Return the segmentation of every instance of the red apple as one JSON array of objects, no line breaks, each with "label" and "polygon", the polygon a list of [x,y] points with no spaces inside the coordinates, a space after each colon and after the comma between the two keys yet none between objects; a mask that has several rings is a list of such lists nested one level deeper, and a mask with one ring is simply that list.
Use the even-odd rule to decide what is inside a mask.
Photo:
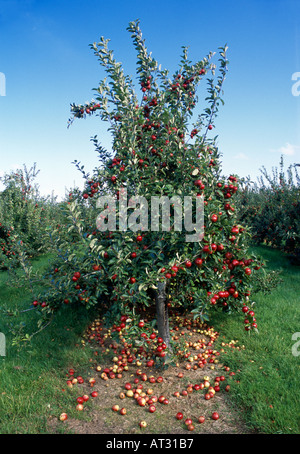
[{"label": "red apple", "polygon": [[145,398],[141,397],[140,396],[137,400],[139,406],[144,407],[146,405],[146,401]]},{"label": "red apple", "polygon": [[60,420],[62,421],[65,421],[68,417],[66,413],[62,413],[60,416]]},{"label": "red apple", "polygon": [[197,267],[201,267],[203,263],[203,260],[200,258],[196,258],[195,261],[195,263]]}]

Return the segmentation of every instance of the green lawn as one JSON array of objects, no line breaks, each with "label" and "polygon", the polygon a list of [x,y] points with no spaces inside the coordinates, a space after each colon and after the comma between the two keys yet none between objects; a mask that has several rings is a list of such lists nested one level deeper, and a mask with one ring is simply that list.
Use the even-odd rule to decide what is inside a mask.
[{"label": "green lawn", "polygon": [[[232,381],[230,397],[232,405],[242,408],[248,424],[260,433],[299,433],[300,423],[300,393],[299,389],[300,357],[292,355],[293,334],[300,331],[300,268],[289,265],[288,261],[278,252],[266,247],[252,248],[266,260],[270,269],[282,269],[283,283],[269,295],[260,294],[255,297],[255,310],[259,331],[258,335],[247,333],[244,329],[242,315],[234,314],[225,318],[217,313],[210,322],[220,333],[219,341],[238,340],[237,345],[244,345],[245,349],[241,350],[226,348],[227,363],[236,373],[237,382]],[[70,306],[66,306],[50,327],[40,333],[24,348],[19,350],[11,345],[10,323],[26,322],[25,330],[30,331],[36,321],[32,312],[26,312],[17,318],[5,316],[1,313],[0,322],[0,331],[6,335],[6,356],[0,358],[0,433],[47,433],[47,418],[52,415],[57,416],[67,409],[69,415],[79,417],[74,408],[74,398],[67,392],[62,392],[65,382],[65,375],[68,367],[75,367],[78,372],[83,374],[90,370],[92,353],[89,349],[81,347],[81,334],[95,314],[86,311],[74,312]],[[32,297],[23,289],[12,289],[6,285],[7,272],[0,272],[0,308],[19,309],[28,308]],[[44,256],[35,262],[35,266],[41,268],[47,264],[48,257]]]},{"label": "green lawn", "polygon": [[238,345],[244,345],[246,349],[238,351],[230,349],[227,354],[228,364],[234,370],[240,370],[238,377],[239,382],[234,385],[232,395],[233,403],[245,409],[248,424],[262,433],[282,433],[287,434],[300,432],[300,391],[299,387],[300,371],[300,356],[294,356],[292,348],[296,341],[291,339],[293,334],[299,332],[300,338],[300,268],[289,264],[288,260],[279,252],[266,247],[257,247],[252,249],[257,255],[261,255],[267,262],[268,268],[273,270],[282,269],[281,277],[284,281],[269,295],[257,294],[254,299],[255,303],[255,312],[258,324],[259,334],[255,335],[243,330],[243,317],[236,314],[225,319],[218,316],[213,318],[212,325],[223,335],[227,338],[239,340]]},{"label": "green lawn", "polygon": [[[29,433],[47,433],[46,420],[51,415],[59,415],[69,405],[71,416],[74,405],[74,396],[71,403],[70,393],[63,393],[62,389],[65,385],[65,375],[67,368],[76,366],[78,371],[82,371],[88,368],[91,354],[88,349],[81,348],[81,335],[93,314],[86,311],[74,312],[71,308],[66,306],[49,327],[34,337],[30,343],[22,348],[16,348],[11,345],[12,336],[8,333],[11,322],[18,326],[21,321],[27,324],[23,331],[30,332],[37,329],[35,324],[37,319],[31,311],[24,313],[17,318],[0,315],[0,331],[6,335],[6,357],[0,357],[0,434]],[[1,272],[0,277],[0,308],[5,307],[11,309],[26,309],[30,306],[31,296],[22,289],[12,289],[6,285],[7,273]],[[47,264],[48,256],[36,260],[34,266],[41,268]]]}]

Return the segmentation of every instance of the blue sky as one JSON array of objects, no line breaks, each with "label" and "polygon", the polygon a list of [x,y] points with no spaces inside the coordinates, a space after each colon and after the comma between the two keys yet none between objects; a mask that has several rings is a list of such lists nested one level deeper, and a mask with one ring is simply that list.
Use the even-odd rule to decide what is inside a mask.
[{"label": "blue sky", "polygon": [[[81,188],[83,183],[81,175],[72,163],[77,158],[89,172],[97,165],[97,156],[89,137],[97,134],[105,147],[110,147],[110,137],[106,132],[106,126],[96,117],[76,122],[67,130],[67,121],[70,115],[70,103],[84,103],[93,97],[93,89],[105,75],[89,47],[90,43],[99,41],[100,35],[110,39],[110,46],[117,60],[123,63],[125,72],[135,77],[135,51],[127,27],[130,21],[139,19],[148,49],[163,67],[175,71],[180,58],[181,46],[189,46],[189,56],[194,61],[200,60],[211,51],[217,51],[219,47],[228,44],[229,71],[224,86],[224,104],[215,122],[219,148],[223,156],[223,174],[236,173],[256,179],[262,166],[270,170],[279,164],[280,155],[284,153],[286,166],[300,161],[300,96],[293,96],[292,87],[300,78],[300,0],[292,0],[188,1],[116,1],[0,0],[0,73],[5,74],[5,96],[0,96],[0,174],[24,166],[30,167],[35,161],[40,171],[38,182],[42,194],[64,195],[66,189],[75,185]],[[299,72],[299,79],[292,81],[292,75]],[[300,93],[300,85],[293,93]]]}]

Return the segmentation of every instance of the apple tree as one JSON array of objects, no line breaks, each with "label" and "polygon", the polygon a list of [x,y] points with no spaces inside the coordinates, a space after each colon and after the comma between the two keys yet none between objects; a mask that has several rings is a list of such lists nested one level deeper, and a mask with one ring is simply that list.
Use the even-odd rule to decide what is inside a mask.
[{"label": "apple tree", "polygon": [[[213,53],[193,64],[189,59],[187,49],[183,48],[179,69],[170,77],[168,70],[162,70],[146,47],[137,21],[129,24],[128,30],[131,34],[137,54],[137,76],[141,94],[136,93],[132,79],[123,72],[122,65],[116,61],[104,38],[91,46],[107,76],[95,91],[95,98],[90,104],[71,104],[72,120],[93,115],[108,123],[112,138],[112,149],[110,153],[102,147],[96,136],[92,139],[99,154],[101,165],[87,183],[83,196],[91,205],[99,217],[99,200],[102,208],[102,220],[107,219],[106,228],[94,229],[91,241],[91,249],[101,262],[102,273],[111,283],[111,310],[132,311],[139,305],[150,306],[155,299],[159,335],[169,344],[168,309],[170,303],[191,306],[194,314],[205,320],[212,305],[225,309],[242,308],[250,292],[253,271],[260,269],[260,263],[247,255],[247,227],[237,224],[234,201],[238,186],[238,176],[232,175],[227,178],[221,176],[220,156],[215,137],[208,137],[214,127],[213,122],[221,102],[222,87],[227,71],[226,47],[219,49],[218,65],[212,63]],[[202,234],[197,242],[192,239],[191,231],[183,228],[186,215],[183,204],[185,198],[203,203],[204,211]],[[193,115],[198,101],[197,87],[205,76],[208,84],[205,110],[194,120]],[[162,225],[158,229],[159,213],[158,206],[150,212],[154,200],[163,206]],[[197,214],[191,203],[191,225],[195,227]],[[248,327],[257,327],[253,321]],[[126,223],[132,221],[130,230]]]},{"label": "apple tree", "polygon": [[[35,298],[35,305],[41,305],[46,315],[58,310],[65,303],[103,306],[118,331],[124,330],[126,317],[137,318],[142,326],[144,311],[152,313],[157,324],[158,334],[169,348],[169,309],[180,307],[193,313],[194,317],[206,322],[211,311],[220,309],[226,312],[237,310],[247,314],[246,330],[256,329],[255,315],[249,303],[258,276],[262,271],[260,260],[248,253],[249,234],[247,226],[238,223],[235,199],[239,189],[238,175],[222,176],[220,154],[217,144],[217,137],[213,137],[214,123],[222,98],[222,88],[227,72],[226,46],[219,49],[217,64],[213,62],[215,54],[211,53],[196,63],[189,61],[187,48],[183,46],[179,67],[173,75],[161,68],[146,47],[138,21],[129,23],[129,29],[137,55],[137,71],[138,93],[131,77],[125,75],[121,63],[117,62],[104,37],[90,46],[107,76],[95,90],[95,98],[87,104],[72,104],[69,125],[75,120],[94,115],[107,124],[112,137],[111,150],[106,150],[96,136],[92,137],[101,164],[89,175],[77,161],[76,165],[82,173],[85,183],[81,201],[70,199],[66,206],[69,221],[62,227],[64,234],[56,233],[53,237],[53,250],[57,251],[56,258],[49,269],[47,291]],[[198,86],[205,79],[207,86],[204,109],[197,115]],[[84,211],[88,212],[88,223]]]},{"label": "apple tree", "polygon": [[28,256],[35,256],[46,251],[49,245],[47,229],[54,221],[57,217],[58,211],[55,198],[41,196],[35,180],[39,172],[34,164],[31,168],[27,168],[24,164],[23,169],[19,169],[3,175],[0,180],[4,188],[0,195],[0,251],[2,258],[0,256],[0,266],[10,267],[10,265],[18,263],[18,254],[15,250],[15,241],[22,241],[26,250]]}]

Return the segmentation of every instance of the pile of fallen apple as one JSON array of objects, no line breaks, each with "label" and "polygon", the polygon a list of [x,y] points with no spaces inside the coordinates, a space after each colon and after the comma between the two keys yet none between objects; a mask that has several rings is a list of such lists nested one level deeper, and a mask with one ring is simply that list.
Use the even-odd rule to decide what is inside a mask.
[{"label": "pile of fallen apple", "polygon": [[[96,377],[87,379],[87,384],[82,376],[76,376],[74,369],[69,369],[67,376],[67,386],[71,388],[86,383],[91,389],[90,394],[86,393],[76,398],[76,410],[82,411],[86,402],[91,398],[98,398],[98,392],[92,390],[97,380],[120,380],[120,390],[118,403],[112,403],[112,411],[124,416],[127,412],[127,407],[133,402],[140,407],[144,407],[147,412],[154,413],[160,405],[165,406],[170,404],[170,398],[180,399],[202,391],[203,399],[207,400],[214,399],[215,395],[222,390],[229,391],[231,386],[225,382],[236,374],[219,362],[220,353],[224,353],[224,346],[239,349],[243,348],[236,345],[238,341],[222,342],[220,351],[214,350],[213,345],[220,335],[214,329],[199,321],[188,318],[183,318],[177,315],[173,320],[171,334],[173,345],[173,359],[177,368],[181,367],[176,377],[181,379],[192,370],[203,369],[206,373],[198,383],[191,383],[172,393],[172,397],[155,390],[155,384],[164,382],[162,365],[168,355],[166,345],[162,339],[158,337],[155,329],[148,325],[147,320],[140,320],[137,325],[140,330],[138,337],[128,339],[127,331],[132,320],[126,316],[122,316],[119,325],[114,324],[111,329],[105,329],[100,319],[96,319],[89,327],[81,344],[97,346],[104,353],[109,354],[112,365],[105,367],[97,364],[95,368]],[[196,422],[187,416],[184,421],[187,429],[192,432],[195,428],[195,422],[202,424],[206,421],[204,415],[199,415]],[[217,411],[213,411],[210,418],[216,421],[221,417]],[[184,419],[183,412],[177,412],[173,417],[180,421]],[[68,417],[66,413],[61,413],[60,421],[65,421]],[[138,423],[141,428],[147,427],[147,422],[143,420]],[[126,374],[136,377],[131,380],[126,379]]]}]

